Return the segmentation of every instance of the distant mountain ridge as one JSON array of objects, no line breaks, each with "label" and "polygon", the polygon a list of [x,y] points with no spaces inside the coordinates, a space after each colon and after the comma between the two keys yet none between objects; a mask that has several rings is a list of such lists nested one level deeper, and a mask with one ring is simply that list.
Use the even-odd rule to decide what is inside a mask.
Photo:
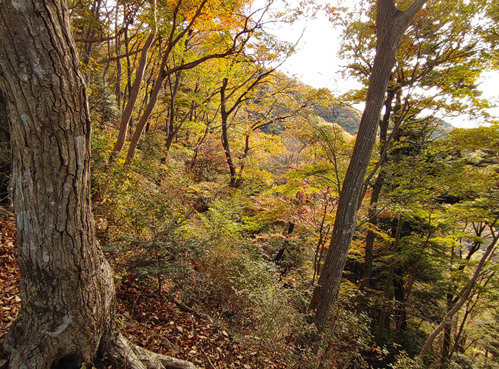
[{"label": "distant mountain ridge", "polygon": [[355,109],[348,106],[340,105],[331,105],[325,108],[319,106],[314,109],[317,115],[324,119],[326,121],[330,123],[335,123],[342,127],[344,130],[353,135],[357,134],[361,119],[362,113]]}]

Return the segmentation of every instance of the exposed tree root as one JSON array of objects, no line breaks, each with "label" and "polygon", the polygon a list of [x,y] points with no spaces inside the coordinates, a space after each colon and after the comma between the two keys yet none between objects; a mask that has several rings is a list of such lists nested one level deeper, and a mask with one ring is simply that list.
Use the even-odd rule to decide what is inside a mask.
[{"label": "exposed tree root", "polygon": [[108,354],[119,363],[131,369],[197,369],[195,365],[190,362],[155,353],[133,344],[128,341],[122,334],[118,334],[118,335],[112,344],[108,348]]}]

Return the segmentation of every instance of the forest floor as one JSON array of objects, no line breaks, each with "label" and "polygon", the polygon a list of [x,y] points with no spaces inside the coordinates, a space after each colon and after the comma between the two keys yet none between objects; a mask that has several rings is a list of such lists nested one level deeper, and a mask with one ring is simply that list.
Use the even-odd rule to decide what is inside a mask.
[{"label": "forest floor", "polygon": [[[261,347],[249,347],[235,336],[222,320],[216,320],[203,313],[198,312],[172,298],[167,298],[165,294],[160,295],[146,285],[137,282],[131,274],[126,276],[117,287],[117,321],[123,333],[133,342],[152,351],[190,361],[200,368],[211,369],[240,368],[244,369],[269,368],[281,369],[287,367],[280,353],[270,352]],[[20,308],[21,301],[19,297],[19,276],[16,258],[16,229],[14,217],[0,214],[0,345]],[[112,265],[120,262],[112,255],[107,255]],[[112,364],[108,368],[116,368]]]}]

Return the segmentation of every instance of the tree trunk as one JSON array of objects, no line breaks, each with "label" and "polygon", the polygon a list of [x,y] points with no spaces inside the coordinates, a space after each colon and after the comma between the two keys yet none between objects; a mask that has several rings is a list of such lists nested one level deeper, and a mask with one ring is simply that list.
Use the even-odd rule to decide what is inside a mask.
[{"label": "tree trunk", "polygon": [[220,91],[221,101],[220,107],[221,117],[221,127],[222,129],[221,140],[226,158],[227,163],[229,168],[230,178],[229,187],[235,187],[236,183],[236,168],[231,154],[230,145],[228,137],[228,121],[229,113],[226,106],[227,99],[226,94],[228,79],[224,78]]},{"label": "tree trunk", "polygon": [[1,91],[0,89],[0,206],[10,206],[11,202],[9,190],[9,181],[12,170],[12,164],[10,144],[10,131],[8,125],[6,109],[6,103]]},{"label": "tree trunk", "polygon": [[166,150],[169,151],[173,142],[173,140],[177,132],[175,128],[176,107],[175,103],[181,80],[182,72],[175,75],[175,83],[172,85],[170,80],[170,97],[169,114],[169,118],[166,127],[166,134],[167,138],[166,145]]},{"label": "tree trunk", "polygon": [[167,64],[172,50],[191,29],[195,21],[199,16],[205,5],[208,0],[202,0],[191,20],[188,24],[179,34],[175,36],[176,26],[178,21],[177,17],[182,1],[178,0],[173,15],[173,23],[169,38],[167,47],[161,61],[159,72],[152,91],[151,92],[150,99],[139,121],[132,137],[126,159],[126,164],[131,164],[135,156],[137,145],[145,127],[156,105],[165,78],[179,71],[186,69],[191,69],[205,61],[212,58],[225,56],[231,54],[232,50],[223,55],[210,56],[206,56],[192,62],[171,68],[167,68]]},{"label": "tree trunk", "polygon": [[[374,258],[374,242],[377,234],[372,230],[368,230],[365,243],[365,257],[363,269],[363,275],[359,287],[358,309],[362,311],[365,309],[367,301],[367,291],[371,283],[371,277]],[[377,227],[378,221],[378,211],[377,206],[383,185],[385,181],[385,177],[383,172],[380,172],[377,177],[371,193],[369,212],[369,222],[372,227]]]},{"label": "tree trunk", "polygon": [[394,297],[396,302],[395,323],[395,333],[398,334],[402,330],[406,330],[407,328],[406,294],[403,278],[403,268],[399,267],[395,269],[394,286]]},{"label": "tree trunk", "polygon": [[147,64],[147,56],[150,48],[156,36],[157,29],[156,22],[156,1],[152,0],[151,3],[153,7],[154,15],[154,22],[153,27],[146,41],[142,50],[138,68],[135,77],[134,81],[129,94],[129,98],[122,116],[117,140],[113,149],[112,155],[115,155],[121,151],[125,143],[126,138],[129,125],[135,105],[140,90],[140,86],[143,79],[144,72]]},{"label": "tree trunk", "polygon": [[[373,186],[370,200],[369,213],[369,223],[374,227],[376,227],[378,223],[378,211],[377,206],[379,199],[385,180],[385,176],[383,172],[383,168],[386,161],[386,155],[383,156],[384,151],[387,150],[388,143],[387,140],[388,129],[392,108],[392,102],[396,92],[392,89],[388,91],[386,100],[384,104],[385,108],[385,112],[383,118],[380,122],[380,130],[379,134],[380,140],[380,171]],[[363,269],[363,275],[359,287],[359,310],[363,310],[365,307],[367,290],[370,286],[374,253],[374,243],[376,236],[375,232],[370,229],[367,233],[365,245],[365,259]]]},{"label": "tree trunk", "polygon": [[6,107],[6,101],[0,89],[0,143],[5,143],[10,142],[10,130],[8,126],[7,114]]},{"label": "tree trunk", "polygon": [[[82,58],[82,63],[85,67],[90,68],[85,75],[85,80],[88,85],[91,80],[92,73],[89,71],[92,69],[91,62],[94,41],[89,41],[96,39],[97,31],[99,26],[96,24],[89,24],[87,29],[84,31],[83,36],[84,39],[89,40],[85,44],[83,48]],[[96,21],[98,22],[101,9],[102,0],[94,0],[91,7],[90,12],[92,16],[92,23]]]},{"label": "tree trunk", "polygon": [[[390,261],[389,269],[385,286],[384,299],[378,322],[378,328],[376,340],[376,344],[379,346],[382,346],[383,331],[385,328],[385,323],[388,315],[389,305],[394,295],[394,283],[395,263],[392,257]],[[397,254],[399,246],[402,229],[403,221],[401,214],[398,219],[393,247],[393,257]]]},{"label": "tree trunk", "polygon": [[[493,234],[493,238],[491,242],[484,252],[478,264],[475,269],[474,273],[467,285],[463,293],[459,299],[451,309],[447,313],[440,323],[428,337],[424,346],[419,355],[419,359],[423,359],[427,354],[431,348],[434,340],[441,331],[446,327],[448,323],[464,304],[468,298],[473,288],[481,273],[483,266],[495,248],[499,237],[499,235]],[[495,221],[491,228],[495,227]]]},{"label": "tree trunk", "polygon": [[[121,89],[121,82],[122,68],[120,54],[121,56],[121,37],[117,33],[115,43],[115,49],[117,58],[116,61],[116,84],[115,91],[117,106],[119,111],[121,111],[121,102],[122,98]],[[115,21],[115,29],[118,30],[118,18],[120,6],[117,2],[116,6]],[[124,24],[125,27],[128,27],[128,24]]]},{"label": "tree trunk", "polygon": [[[309,308],[313,313],[313,322],[320,334],[326,323],[331,303],[338,294],[345,263],[350,245],[356,226],[357,210],[366,172],[371,156],[375,141],[377,128],[391,71],[395,63],[395,58],[400,39],[410,20],[427,0],[415,0],[407,11],[403,12],[397,9],[393,0],[377,0],[377,46],[372,75],[369,84],[366,99],[366,106],[361,121],[351,160],[344,181],[341,192],[330,246],[318,284],[313,294]],[[309,341],[312,346],[316,339],[313,334]]]},{"label": "tree trunk", "polygon": [[1,88],[6,97],[12,138],[14,205],[18,229],[21,309],[4,345],[11,354],[10,368],[49,368],[53,365],[73,367],[92,362],[96,356],[102,337],[112,329],[114,292],[111,271],[94,236],[94,226],[90,206],[89,159],[90,127],[85,86],[74,47],[70,42],[69,19],[62,7],[49,3],[24,1],[14,3],[4,2],[0,5],[2,21],[0,38],[2,75]]},{"label": "tree trunk", "polygon": [[95,237],[90,198],[90,177],[89,173],[91,124],[88,111],[86,90],[70,29],[67,5],[59,1],[5,0],[0,3],[0,82],[0,89],[6,100],[8,121],[10,125],[13,160],[14,209],[18,228],[21,309],[4,342],[4,348],[10,355],[9,368],[52,369],[80,369],[83,363],[90,364],[104,351],[133,368],[160,367],[173,360],[171,367],[194,367],[188,363],[158,356],[129,344],[116,330],[113,311],[115,294],[111,270]]}]

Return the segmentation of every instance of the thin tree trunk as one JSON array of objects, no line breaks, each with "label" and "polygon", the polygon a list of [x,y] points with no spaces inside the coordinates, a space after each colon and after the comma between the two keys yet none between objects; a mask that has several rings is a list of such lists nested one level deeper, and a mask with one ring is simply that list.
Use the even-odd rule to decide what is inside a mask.
[{"label": "thin tree trunk", "polygon": [[[451,322],[450,320],[445,323],[444,329],[444,335],[442,344],[441,359],[441,366],[440,364],[441,369],[445,369],[448,363],[450,357],[451,337],[452,329]],[[445,310],[449,311],[452,309],[453,299],[453,294],[448,293],[446,297],[446,301],[447,309]]]},{"label": "thin tree trunk", "polygon": [[[365,257],[363,269],[363,274],[359,289],[360,294],[359,303],[359,309],[363,310],[365,306],[366,297],[367,290],[370,286],[371,280],[372,268],[374,257],[374,242],[377,234],[372,230],[369,230],[366,236],[365,247]],[[371,193],[369,212],[369,222],[372,227],[377,227],[378,221],[378,211],[377,206],[383,185],[385,181],[384,173],[380,172],[377,177]]]},{"label": "thin tree trunk", "polygon": [[152,29],[146,41],[142,50],[138,68],[135,77],[133,84],[131,88],[126,106],[121,119],[118,137],[113,149],[112,155],[115,155],[121,151],[125,143],[129,124],[131,119],[140,89],[140,88],[147,63],[147,59],[148,53],[157,33],[156,16],[156,0],[151,0],[151,5],[153,6],[154,16],[154,20]]},{"label": "thin tree trunk", "polygon": [[[122,94],[121,93],[121,80],[122,68],[120,54],[121,56],[121,39],[119,34],[116,34],[115,49],[117,58],[116,59],[116,85],[115,92],[118,110],[121,111]],[[118,29],[118,22],[119,8],[119,3],[116,3],[115,26],[116,32]],[[129,25],[125,25],[126,27]]]},{"label": "thin tree trunk", "polygon": [[[124,33],[125,49],[126,56],[127,74],[127,81],[125,89],[124,94],[123,100],[127,99],[131,96],[130,95],[132,88],[132,69],[130,55],[130,41],[128,35],[128,25],[125,29]],[[125,14],[125,18],[127,17],[126,6],[124,9]],[[130,124],[132,124],[133,120],[133,115],[131,120],[130,118]],[[123,110],[126,106],[127,105],[123,104],[122,106]]]},{"label": "thin tree trunk", "polygon": [[[206,119],[206,127],[202,136],[198,139],[194,148],[194,152],[191,161],[190,169],[193,170],[197,163],[197,159],[199,152],[199,151],[210,131],[210,126],[212,122],[208,119]],[[205,112],[204,115],[206,114]]]},{"label": "thin tree trunk", "polygon": [[228,166],[229,166],[230,179],[229,186],[235,187],[236,181],[236,170],[234,162],[232,156],[228,136],[228,118],[229,114],[226,107],[227,98],[226,95],[226,91],[228,82],[228,78],[224,78],[220,92],[221,103],[220,107],[222,124],[221,123],[222,130],[221,139]]},{"label": "thin tree trunk", "polygon": [[250,131],[246,133],[245,138],[245,144],[242,156],[241,155],[239,170],[237,174],[237,176],[234,187],[239,187],[242,185],[243,181],[243,173],[246,166],[246,162],[247,162],[250,149],[250,137],[253,132],[254,131]]},{"label": "thin tree trunk", "polygon": [[199,16],[207,1],[208,0],[203,0],[199,5],[189,24],[176,37],[175,34],[177,23],[177,17],[182,1],[178,0],[174,11],[172,28],[169,37],[167,47],[163,56],[159,70],[158,76],[155,82],[154,87],[151,93],[150,99],[137,125],[131,140],[126,160],[126,164],[130,164],[135,156],[137,144],[143,132],[144,128],[152,113],[156,105],[165,78],[181,70],[193,68],[205,60],[212,58],[217,56],[205,57],[193,62],[183,65],[167,69],[167,64],[170,54],[174,47],[187,33],[191,28],[196,20]]},{"label": "thin tree trunk", "polygon": [[[482,289],[477,293],[475,300],[467,303],[466,309],[460,324],[459,329],[457,333],[454,338],[454,344],[451,351],[450,350],[449,357],[451,357],[456,352],[464,352],[462,345],[464,343],[465,337],[464,333],[465,331],[465,326],[467,322],[468,318],[472,318],[472,313],[475,309],[480,299]],[[491,272],[485,279],[484,283],[482,283],[482,288],[486,287],[495,275],[495,272]]]},{"label": "thin tree trunk", "polygon": [[[385,327],[385,321],[387,317],[388,311],[388,305],[392,299],[394,294],[393,287],[395,264],[393,257],[390,261],[389,269],[385,286],[384,299],[378,323],[378,328],[376,340],[377,345],[381,347],[383,335],[383,331]],[[397,225],[396,229],[395,240],[393,244],[393,251],[392,256],[395,256],[398,251],[402,229],[403,221],[401,214],[398,219]]]},{"label": "thin tree trunk", "polygon": [[[369,84],[366,99],[366,106],[361,121],[351,160],[344,181],[341,192],[330,246],[318,284],[314,291],[309,308],[313,315],[312,320],[316,327],[318,334],[322,332],[327,320],[331,303],[336,297],[339,291],[342,276],[349,248],[356,226],[357,208],[362,190],[365,176],[370,160],[375,141],[377,128],[391,71],[395,63],[395,57],[401,37],[409,22],[412,18],[426,2],[426,0],[415,0],[406,12],[402,12],[397,9],[393,0],[377,0],[377,48],[373,66],[373,71]],[[316,339],[315,335],[310,336],[309,345],[315,345]]]},{"label": "thin tree trunk", "polygon": [[405,330],[407,327],[406,297],[406,295],[404,287],[404,283],[402,275],[403,273],[402,268],[398,267],[400,268],[396,268],[394,278],[394,298],[396,302],[395,321],[395,332],[396,334],[400,332],[400,330]]},{"label": "thin tree trunk", "polygon": [[[97,32],[95,28],[91,24],[84,34],[84,39],[89,40],[88,42],[85,43],[83,53],[82,60],[83,66],[87,66],[90,64],[94,42],[90,40],[94,40]],[[95,0],[92,4],[91,13],[94,17],[94,19],[99,19],[99,15],[102,2],[102,0]],[[86,84],[90,83],[91,73],[86,73],[85,76]]]},{"label": "thin tree trunk", "polygon": [[324,198],[324,209],[322,213],[322,217],[320,225],[318,230],[319,234],[318,240],[314,257],[314,266],[313,271],[314,269],[311,286],[315,286],[315,281],[318,275],[320,275],[322,257],[324,252],[324,248],[327,241],[326,238],[330,230],[330,226],[325,224],[329,202],[327,195]]},{"label": "thin tree trunk", "polygon": [[402,330],[405,330],[407,327],[407,309],[408,301],[411,295],[412,289],[417,276],[417,269],[414,267],[412,271],[410,280],[407,284],[407,287],[404,293],[403,299],[400,305],[400,314],[397,320],[396,327],[396,333],[398,333]]},{"label": "thin tree trunk", "polygon": [[174,137],[177,131],[175,129],[175,103],[177,94],[179,89],[181,77],[182,72],[178,72],[175,77],[175,82],[173,86],[170,83],[170,101],[169,112],[170,110],[169,119],[167,125],[166,136],[167,134],[166,149],[168,152],[173,142]]},{"label": "thin tree trunk", "polygon": [[454,315],[464,304],[468,298],[476,282],[479,277],[483,267],[488,258],[494,249],[498,241],[499,235],[494,235],[493,239],[485,251],[480,260],[476,268],[472,277],[466,286],[465,290],[460,298],[452,308],[447,313],[440,324],[434,330],[429,336],[424,346],[419,355],[420,359],[422,359],[426,356],[430,349],[432,345],[434,340],[437,336],[445,327],[450,320]]}]

